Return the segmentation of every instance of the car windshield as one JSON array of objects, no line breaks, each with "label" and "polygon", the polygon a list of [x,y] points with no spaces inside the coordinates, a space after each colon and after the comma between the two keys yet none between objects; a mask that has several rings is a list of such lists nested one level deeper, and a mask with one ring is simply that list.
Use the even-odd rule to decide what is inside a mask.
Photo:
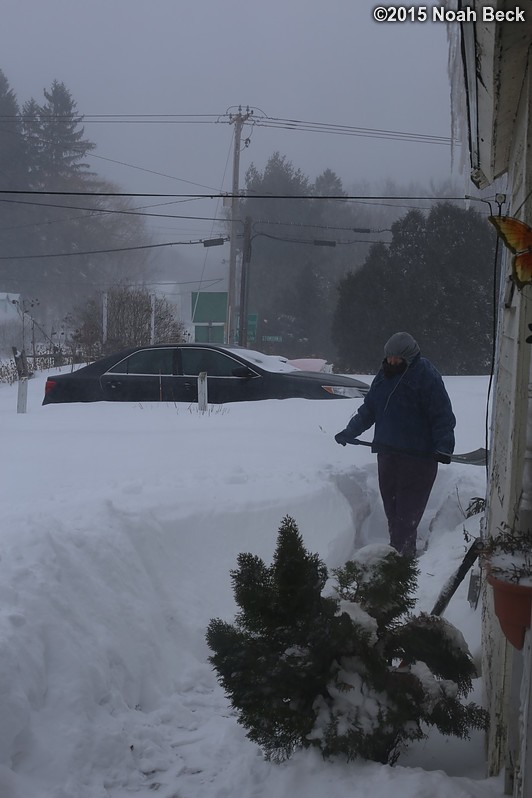
[{"label": "car windshield", "polygon": [[257,351],[245,349],[232,349],[228,348],[223,350],[246,359],[251,362],[259,366],[263,369],[270,372],[291,372],[301,370],[289,363],[286,358],[273,355],[267,355]]}]

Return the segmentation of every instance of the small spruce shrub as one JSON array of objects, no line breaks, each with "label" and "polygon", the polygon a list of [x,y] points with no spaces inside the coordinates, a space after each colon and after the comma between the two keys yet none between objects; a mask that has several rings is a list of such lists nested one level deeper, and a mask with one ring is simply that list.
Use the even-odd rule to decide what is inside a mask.
[{"label": "small spruce shrub", "polygon": [[477,705],[460,701],[471,689],[475,669],[461,632],[441,618],[424,614],[412,615],[418,573],[414,561],[400,556],[389,546],[375,545],[362,548],[351,562],[334,571],[334,595],[323,595],[329,573],[321,559],[305,550],[296,522],[287,515],[282,522],[271,567],[252,554],[239,554],[237,568],[230,573],[239,611],[233,624],[217,619],[211,620],[205,637],[212,654],[209,658],[249,738],[260,746],[268,759],[281,762],[299,748],[319,747],[324,757],[362,758],[392,764],[409,742],[427,737],[426,726],[435,726],[444,734],[467,738],[472,728],[487,728],[487,713]]}]

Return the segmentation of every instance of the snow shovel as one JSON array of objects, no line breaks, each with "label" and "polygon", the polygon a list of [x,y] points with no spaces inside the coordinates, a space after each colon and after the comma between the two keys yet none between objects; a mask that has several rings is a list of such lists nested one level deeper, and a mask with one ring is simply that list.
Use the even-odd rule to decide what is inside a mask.
[{"label": "snow shovel", "polygon": [[[481,538],[476,538],[467,551],[459,567],[447,581],[443,587],[430,613],[433,616],[441,616],[447,607],[451,599],[467,573],[476,561],[482,550],[483,546],[483,542]],[[404,668],[408,668],[409,663],[404,659],[399,665],[399,669]]]},{"label": "snow shovel", "polygon": [[460,565],[459,566],[443,587],[433,608],[430,614],[439,616],[444,612],[448,605],[450,600],[463,580],[467,573],[474,564],[482,550],[484,544],[481,538],[476,538],[467,551]]},{"label": "snow shovel", "polygon": [[[472,568],[483,548],[483,542],[481,538],[476,538],[468,550],[459,566],[447,581],[443,587],[430,614],[440,616],[446,609],[452,597],[465,577],[468,571]],[[456,462],[474,465],[486,465],[487,459],[487,450],[483,448],[465,453],[451,456],[451,461]],[[352,443],[356,445],[373,446],[370,442],[357,439]]]},{"label": "snow shovel", "polygon": [[[455,462],[460,463],[479,466],[485,466],[487,462],[487,450],[484,448],[479,448],[469,452],[451,455],[451,462]],[[373,443],[357,439],[351,443],[354,445],[361,445],[371,447]]]}]

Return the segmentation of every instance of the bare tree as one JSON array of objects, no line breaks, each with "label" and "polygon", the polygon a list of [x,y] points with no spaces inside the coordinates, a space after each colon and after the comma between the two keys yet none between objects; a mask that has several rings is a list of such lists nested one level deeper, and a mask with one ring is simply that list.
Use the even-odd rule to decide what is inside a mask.
[{"label": "bare tree", "polygon": [[152,328],[152,313],[153,319],[154,343],[174,343],[184,340],[184,325],[176,318],[176,308],[165,298],[156,297],[153,303],[151,294],[144,288],[116,285],[107,292],[107,336],[104,342],[103,294],[99,294],[91,298],[83,305],[76,308],[67,320],[72,329],[72,343],[90,359],[105,353],[133,346],[142,346],[150,343]]}]

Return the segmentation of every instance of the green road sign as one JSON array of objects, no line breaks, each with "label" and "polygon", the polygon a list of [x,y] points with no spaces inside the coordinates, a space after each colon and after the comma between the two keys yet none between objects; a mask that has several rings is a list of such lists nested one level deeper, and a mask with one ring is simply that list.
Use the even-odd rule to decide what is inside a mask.
[{"label": "green road sign", "polygon": [[227,292],[192,292],[191,297],[191,310],[193,323],[222,323],[226,321],[227,303]]},{"label": "green road sign", "polygon": [[258,314],[252,313],[248,314],[247,337],[248,343],[256,343],[257,328]]}]

